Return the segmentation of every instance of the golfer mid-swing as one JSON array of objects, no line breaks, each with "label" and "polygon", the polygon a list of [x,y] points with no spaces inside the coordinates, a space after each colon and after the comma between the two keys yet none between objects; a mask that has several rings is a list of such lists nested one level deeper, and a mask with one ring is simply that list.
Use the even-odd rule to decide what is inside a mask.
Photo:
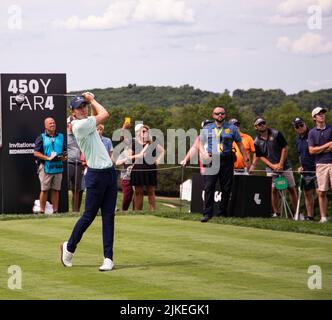
[{"label": "golfer mid-swing", "polygon": [[[74,252],[84,233],[93,221],[96,216],[99,209],[101,209],[104,253],[104,261],[98,270],[103,271],[107,271],[113,269],[113,250],[114,228],[114,217],[117,195],[117,183],[116,172],[112,162],[96,130],[96,126],[104,122],[110,116],[105,108],[95,100],[93,94],[87,92],[79,96],[73,98],[70,103],[73,118],[72,125],[73,133],[77,141],[78,145],[86,159],[88,168],[85,180],[87,189],[86,194],[85,211],[76,224],[68,241],[61,244],[61,261],[65,267],[71,267]],[[88,105],[91,104],[91,112],[92,116],[88,116]]]}]

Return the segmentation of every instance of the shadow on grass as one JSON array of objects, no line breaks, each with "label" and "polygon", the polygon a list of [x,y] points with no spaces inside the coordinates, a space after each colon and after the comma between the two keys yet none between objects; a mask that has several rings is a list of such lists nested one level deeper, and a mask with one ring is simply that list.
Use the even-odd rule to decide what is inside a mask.
[{"label": "shadow on grass", "polygon": [[[146,269],[158,267],[180,266],[188,266],[195,265],[198,263],[192,260],[187,260],[185,261],[178,261],[162,262],[158,263],[148,262],[141,264],[118,264],[120,265],[115,264],[113,269],[111,270],[133,269]],[[100,266],[100,264],[75,264],[70,268],[65,268],[64,266],[64,269],[73,269],[84,268],[84,269],[97,268],[97,270]]]},{"label": "shadow on grass", "polygon": [[129,264],[127,265],[123,264],[119,265],[115,265],[114,269],[120,270],[123,269],[148,269],[151,267],[159,267],[178,266],[186,266],[195,265],[198,263],[192,260],[187,260],[185,261],[174,261],[159,263],[147,262],[143,264]]}]

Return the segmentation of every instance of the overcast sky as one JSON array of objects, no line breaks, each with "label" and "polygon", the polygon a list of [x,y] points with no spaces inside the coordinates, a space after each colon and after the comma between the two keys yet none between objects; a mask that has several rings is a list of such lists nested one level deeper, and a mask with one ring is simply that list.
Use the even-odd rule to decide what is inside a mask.
[{"label": "overcast sky", "polygon": [[256,88],[272,89],[280,88],[290,94],[305,89],[313,91],[324,88],[332,88],[332,0],[100,0],[96,1],[86,0],[0,0],[0,73],[67,73],[67,91],[126,86],[130,83],[141,85],[164,85],[177,86],[188,84],[201,89],[217,92],[228,90]]}]

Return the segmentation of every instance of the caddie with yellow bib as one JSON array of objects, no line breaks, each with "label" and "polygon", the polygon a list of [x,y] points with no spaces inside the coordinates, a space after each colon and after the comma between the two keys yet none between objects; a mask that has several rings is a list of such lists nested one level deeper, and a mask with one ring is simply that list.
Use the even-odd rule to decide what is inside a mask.
[{"label": "caddie with yellow bib", "polygon": [[48,191],[51,190],[51,200],[53,208],[53,212],[57,212],[59,204],[59,191],[61,190],[61,186],[63,169],[63,163],[66,159],[66,142],[63,134],[56,131],[56,121],[52,118],[47,118],[44,120],[45,132],[38,136],[35,142],[34,155],[38,160],[38,174],[41,186],[41,190],[39,198],[40,202],[40,213],[45,213],[45,207],[48,196]]},{"label": "caddie with yellow bib", "polygon": [[[201,146],[200,150],[202,157],[208,164],[205,165],[206,169],[203,174],[204,184],[204,204],[203,217],[200,222],[206,222],[213,217],[214,198],[217,181],[219,181],[222,194],[220,208],[218,215],[227,216],[228,214],[227,210],[232,186],[234,166],[234,160],[232,152],[232,145],[234,140],[236,142],[243,156],[247,168],[249,169],[249,160],[247,156],[240,136],[237,127],[225,121],[226,117],[226,113],[224,107],[220,106],[216,106],[214,109],[212,114],[214,121],[203,128],[200,136]],[[207,143],[207,153],[203,146]]]}]

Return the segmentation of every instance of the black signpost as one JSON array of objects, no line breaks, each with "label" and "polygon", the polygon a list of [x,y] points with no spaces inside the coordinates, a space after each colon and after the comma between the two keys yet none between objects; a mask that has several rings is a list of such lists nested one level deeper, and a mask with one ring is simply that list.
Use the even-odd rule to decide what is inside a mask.
[{"label": "black signpost", "polygon": [[[57,94],[66,94],[66,74],[0,74],[1,88],[0,119],[0,213],[31,213],[34,201],[39,198],[40,187],[35,160],[33,155],[35,139],[44,131],[44,120],[48,117],[54,118],[57,126],[57,131],[63,133],[66,139],[66,97]],[[60,195],[59,212],[68,212],[67,167],[65,163]],[[18,104],[14,98],[19,94],[25,94],[25,99],[22,105]]]},{"label": "black signpost", "polygon": [[[234,175],[232,189],[231,197],[228,210],[229,216],[244,217],[271,217],[271,190],[272,178],[264,176],[244,175]],[[192,179],[191,213],[202,213],[204,203],[203,178],[199,173],[194,173]],[[214,215],[217,215],[222,195],[219,184],[217,182],[214,200]]]}]

